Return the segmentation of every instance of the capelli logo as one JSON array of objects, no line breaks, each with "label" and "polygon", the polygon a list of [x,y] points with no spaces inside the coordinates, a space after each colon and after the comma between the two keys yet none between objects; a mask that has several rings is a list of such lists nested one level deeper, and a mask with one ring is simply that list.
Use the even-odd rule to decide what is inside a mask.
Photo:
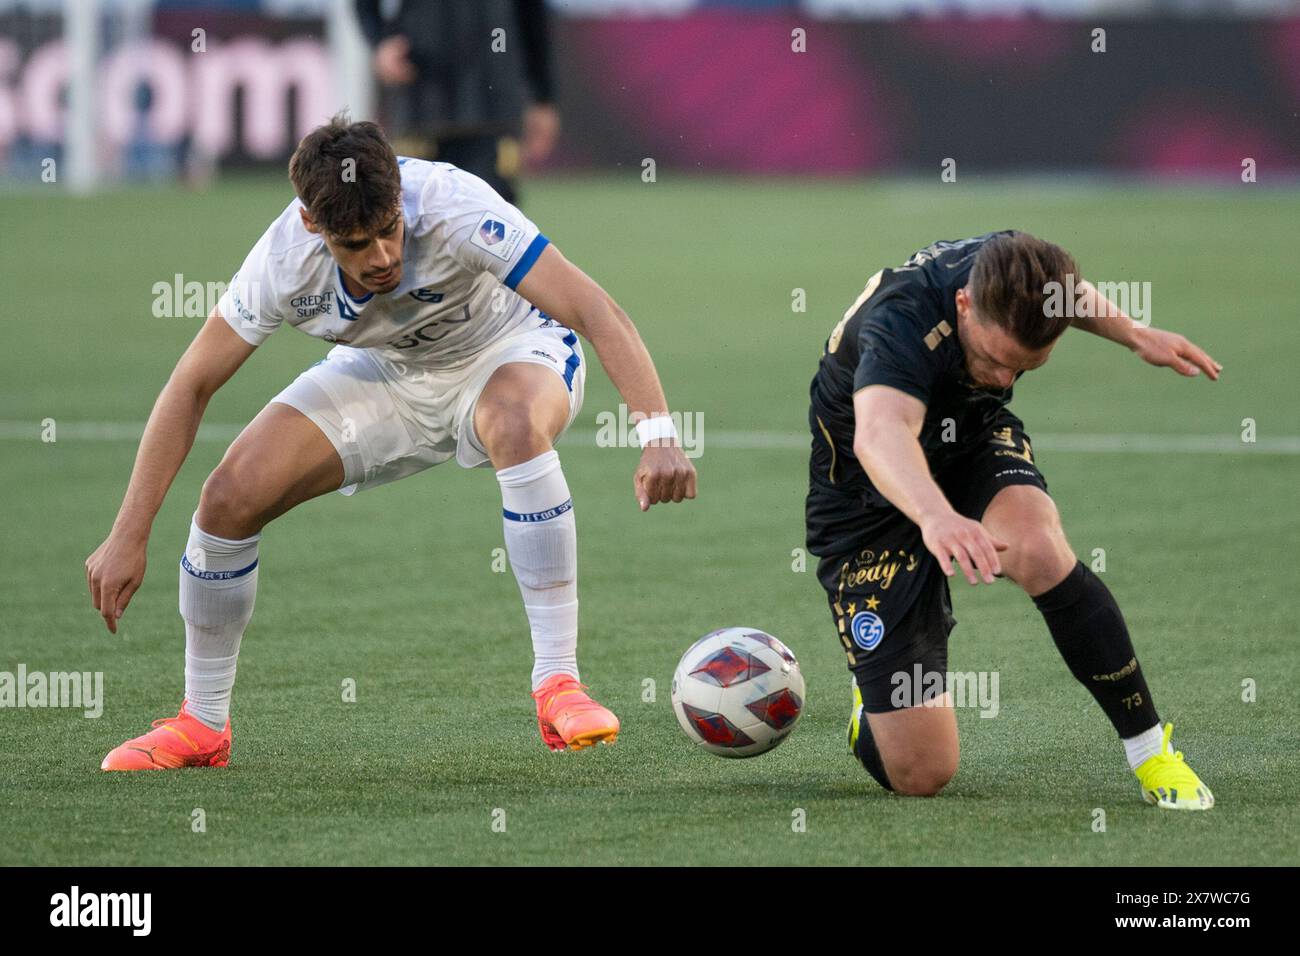
[{"label": "capelli logo", "polygon": [[82,893],[77,885],[73,885],[69,893],[56,893],[51,898],[50,924],[55,927],[131,927],[134,936],[149,936],[151,929],[151,893]]}]

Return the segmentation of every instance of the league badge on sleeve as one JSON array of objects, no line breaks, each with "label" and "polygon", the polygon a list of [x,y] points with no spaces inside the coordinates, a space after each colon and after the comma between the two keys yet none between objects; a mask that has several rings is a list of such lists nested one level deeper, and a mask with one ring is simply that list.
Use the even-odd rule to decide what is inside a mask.
[{"label": "league badge on sleeve", "polygon": [[486,212],[480,219],[471,240],[472,244],[505,261],[509,261],[517,249],[523,235],[523,230],[497,217],[492,212]]}]

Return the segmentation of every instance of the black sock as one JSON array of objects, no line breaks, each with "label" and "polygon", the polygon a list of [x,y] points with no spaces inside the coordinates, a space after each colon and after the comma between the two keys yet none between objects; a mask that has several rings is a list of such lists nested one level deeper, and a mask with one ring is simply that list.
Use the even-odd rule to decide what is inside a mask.
[{"label": "black sock", "polygon": [[885,771],[882,759],[872,736],[866,713],[860,714],[859,725],[859,731],[854,751],[856,756],[867,771],[886,789],[892,791],[892,786]]},{"label": "black sock", "polygon": [[1122,738],[1134,737],[1160,723],[1152,698],[1135,655],[1128,631],[1119,608],[1109,589],[1080,561],[1061,583],[1033,600],[1045,619],[1053,640],[1071,672],[1092,694]]}]

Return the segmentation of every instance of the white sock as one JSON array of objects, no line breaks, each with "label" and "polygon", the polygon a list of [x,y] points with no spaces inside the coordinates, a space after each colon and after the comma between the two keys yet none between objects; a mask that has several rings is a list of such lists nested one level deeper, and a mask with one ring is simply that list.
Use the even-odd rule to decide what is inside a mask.
[{"label": "white sock", "polygon": [[529,620],[535,659],[532,677],[533,690],[554,674],[563,673],[578,677],[576,655],[578,624],[576,527],[570,494],[557,453],[553,450],[526,462],[496,472],[501,487],[506,547]]},{"label": "white sock", "polygon": [[179,608],[186,627],[185,690],[187,712],[214,730],[223,730],[229,716],[231,693],[235,679],[237,657],[243,633],[253,613],[256,591],[259,534],[238,542],[210,535],[200,529],[194,520],[191,525],[190,534],[180,570]]},{"label": "white sock", "polygon": [[1131,769],[1135,769],[1146,760],[1163,752],[1163,728],[1158,722],[1150,729],[1134,737],[1122,739]]}]

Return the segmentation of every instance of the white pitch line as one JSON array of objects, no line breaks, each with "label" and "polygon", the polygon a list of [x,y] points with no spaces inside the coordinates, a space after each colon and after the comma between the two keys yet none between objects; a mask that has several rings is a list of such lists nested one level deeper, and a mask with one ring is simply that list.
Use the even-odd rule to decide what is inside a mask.
[{"label": "white pitch line", "polygon": [[1300,454],[1300,436],[1279,436],[1258,438],[1253,443],[1243,442],[1238,434],[1163,434],[1048,433],[1032,440],[1034,448],[1052,451],[1094,453],[1130,453],[1139,452],[1185,454],[1270,454],[1293,455]]},{"label": "white pitch line", "polygon": [[[143,433],[144,423],[116,422],[66,421],[54,419],[55,439],[59,441],[138,442]],[[44,429],[40,421],[0,421],[0,440],[7,441],[30,440],[41,441]],[[228,442],[237,436],[242,426],[222,424],[201,424],[195,440],[202,441],[221,441]]]},{"label": "white pitch line", "polygon": [[[1031,436],[1035,450],[1066,453],[1259,454],[1300,455],[1300,436],[1262,436],[1252,443],[1242,442],[1236,432],[1217,435],[1210,434],[1043,433]],[[697,436],[706,451],[709,447],[736,450],[808,450],[812,436],[799,432],[728,430],[711,430],[704,427]],[[143,424],[126,422],[55,421],[57,441],[135,442],[139,440],[143,430]],[[0,420],[0,441],[42,441],[42,427],[39,421]],[[229,443],[238,434],[242,425],[211,423],[200,425],[197,441]],[[565,435],[564,444],[595,444],[597,431],[573,430]]]}]

